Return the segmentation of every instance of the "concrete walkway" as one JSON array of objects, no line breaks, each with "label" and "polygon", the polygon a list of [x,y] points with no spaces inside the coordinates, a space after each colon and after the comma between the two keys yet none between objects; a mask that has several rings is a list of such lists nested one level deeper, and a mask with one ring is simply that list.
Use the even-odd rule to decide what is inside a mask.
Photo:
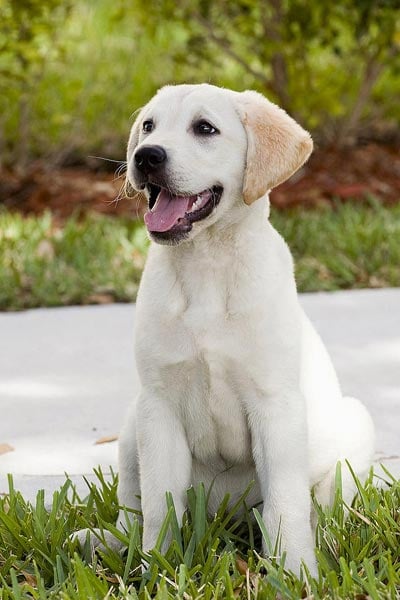
[{"label": "concrete walkway", "polygon": [[[61,485],[67,472],[76,484],[79,492],[85,494],[87,489],[81,474],[91,475],[93,468],[100,464],[105,472],[117,467],[117,442],[95,444],[103,438],[117,435],[124,418],[125,410],[139,388],[133,355],[134,305],[108,305],[102,306],[31,310],[23,313],[0,313],[0,494],[8,490],[6,473],[13,473],[16,487],[32,500],[40,487],[50,492]],[[395,475],[400,476],[400,288],[396,289],[309,294],[301,295],[301,301],[323,338],[337,368],[344,392],[362,399],[371,411],[377,427],[377,456]],[[13,451],[2,453],[3,443],[13,447]]]}]

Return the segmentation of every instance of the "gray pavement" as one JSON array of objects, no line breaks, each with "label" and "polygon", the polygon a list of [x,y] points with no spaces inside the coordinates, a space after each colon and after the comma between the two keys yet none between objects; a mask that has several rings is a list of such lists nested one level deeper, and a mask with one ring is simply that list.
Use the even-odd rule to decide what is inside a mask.
[{"label": "gray pavement", "polygon": [[[8,490],[6,473],[13,473],[16,488],[32,500],[40,487],[49,493],[61,485],[67,472],[83,495],[87,489],[82,474],[92,476],[92,468],[100,465],[105,473],[117,467],[117,442],[95,444],[103,438],[117,435],[124,418],[125,410],[139,388],[133,353],[133,340],[135,305],[115,305],[32,310],[19,313],[1,313],[0,319],[0,494]],[[400,476],[400,288],[394,289],[307,294],[301,295],[301,302],[326,343],[338,372],[344,393],[362,399],[371,411],[377,427],[377,460],[383,462],[395,475]],[[9,444],[15,450],[1,454],[2,444]]]}]

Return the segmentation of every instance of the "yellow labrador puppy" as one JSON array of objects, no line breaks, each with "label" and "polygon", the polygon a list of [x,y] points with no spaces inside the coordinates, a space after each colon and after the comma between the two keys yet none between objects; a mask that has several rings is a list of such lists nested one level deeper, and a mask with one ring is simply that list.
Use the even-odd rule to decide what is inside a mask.
[{"label": "yellow labrador puppy", "polygon": [[[310,490],[314,486],[318,501],[325,505],[332,501],[336,461],[348,459],[357,474],[364,477],[372,460],[374,433],[370,416],[358,400],[342,396],[336,374],[320,338],[299,305],[290,250],[268,220],[270,189],[287,179],[304,164],[313,149],[310,135],[281,109],[254,91],[237,92],[203,84],[166,86],[142,109],[131,131],[128,149],[128,181],[137,190],[145,190],[150,205],[144,219],[152,242],[138,295],[136,318],[136,358],[142,389],[121,433],[119,500],[123,505],[144,510],[144,550],[153,548],[166,512],[165,491],[172,492],[179,519],[185,510],[186,488],[199,482],[211,486],[210,511],[214,510],[227,492],[234,502],[251,480],[255,481],[249,502],[263,502],[262,516],[272,541],[281,533],[281,550],[287,552],[286,566],[298,573],[303,560],[313,574],[316,570],[311,522]],[[355,488],[350,474],[343,468],[344,497],[350,501]],[[126,519],[121,513],[120,527]]]}]

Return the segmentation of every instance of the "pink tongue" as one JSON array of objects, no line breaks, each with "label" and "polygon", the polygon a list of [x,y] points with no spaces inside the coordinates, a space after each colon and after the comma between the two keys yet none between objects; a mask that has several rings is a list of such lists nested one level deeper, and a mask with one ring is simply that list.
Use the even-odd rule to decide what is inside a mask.
[{"label": "pink tongue", "polygon": [[155,205],[153,209],[145,214],[144,220],[149,231],[162,232],[168,231],[170,229],[175,225],[179,218],[183,218],[188,210],[190,202],[194,198],[190,196],[186,197],[180,196],[171,196],[167,190],[162,189]]}]

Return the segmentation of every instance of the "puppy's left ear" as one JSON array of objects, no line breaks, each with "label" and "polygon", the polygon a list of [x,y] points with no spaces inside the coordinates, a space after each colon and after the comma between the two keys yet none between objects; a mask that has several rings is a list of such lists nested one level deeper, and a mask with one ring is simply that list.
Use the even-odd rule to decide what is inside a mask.
[{"label": "puppy's left ear", "polygon": [[248,141],[246,167],[243,185],[243,197],[246,204],[250,204],[262,196],[269,190],[286,180],[300,168],[312,153],[313,144],[310,134],[306,131],[283,110],[255,91],[247,91],[237,94],[237,108],[246,131]]}]

